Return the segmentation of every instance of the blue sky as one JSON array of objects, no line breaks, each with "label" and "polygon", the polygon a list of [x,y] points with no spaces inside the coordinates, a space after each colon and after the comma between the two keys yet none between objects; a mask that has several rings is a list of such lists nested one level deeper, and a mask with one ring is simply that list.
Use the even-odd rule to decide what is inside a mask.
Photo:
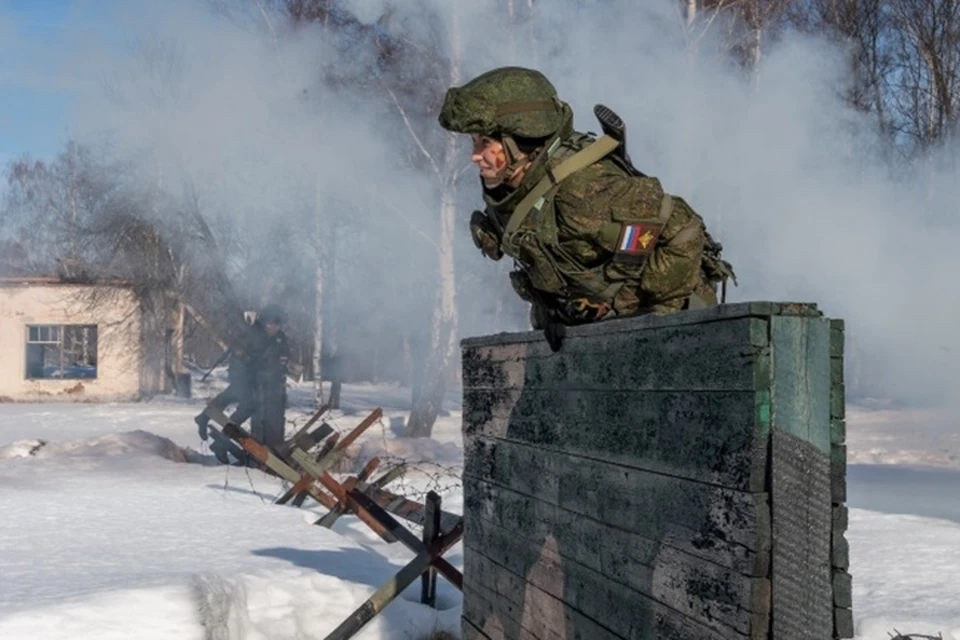
[{"label": "blue sky", "polygon": [[115,29],[111,34],[109,13],[111,2],[80,2],[68,0],[0,0],[0,165],[24,153],[37,157],[47,157],[56,153],[69,135],[71,102],[74,91],[64,79],[64,65],[77,38],[103,35],[109,38],[116,35]]}]

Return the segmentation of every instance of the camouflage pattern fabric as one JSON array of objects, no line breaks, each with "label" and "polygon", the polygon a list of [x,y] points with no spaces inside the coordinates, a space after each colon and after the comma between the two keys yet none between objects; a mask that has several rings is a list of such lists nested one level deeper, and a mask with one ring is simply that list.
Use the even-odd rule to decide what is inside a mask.
[{"label": "camouflage pattern fabric", "polygon": [[[606,304],[620,317],[648,311],[667,312],[683,309],[694,292],[708,305],[718,304],[714,287],[707,282],[701,267],[706,231],[702,220],[684,200],[665,194],[657,178],[631,176],[611,158],[606,158],[566,178],[542,207],[527,218],[517,232],[519,252],[514,258],[546,303],[562,312],[567,322],[577,321],[577,313],[567,311],[567,301],[580,299]],[[487,222],[474,221],[477,228],[504,228],[528,182],[538,181],[537,171],[529,174],[518,191],[499,201],[490,193],[485,193]],[[591,141],[588,136],[573,134],[546,166],[554,167]]]},{"label": "camouflage pattern fabric", "polygon": [[482,135],[509,135],[530,138],[539,138],[551,135],[559,129],[563,122],[563,103],[557,99],[555,87],[539,72],[517,67],[506,67],[482,74],[462,87],[455,87],[448,90],[439,117],[440,124],[445,129],[462,133]]},{"label": "camouflage pattern fabric", "polygon": [[532,209],[505,244],[503,234],[520,201],[554,168],[595,141],[593,137],[573,131],[570,107],[557,99],[553,86],[538,72],[510,66],[485,73],[463,87],[449,89],[439,119],[443,128],[462,133],[508,136],[543,137],[543,143],[517,188],[484,189],[485,212],[474,212],[469,225],[476,245],[488,257],[498,261],[505,253],[514,259],[519,270],[511,279],[517,294],[534,304],[535,329],[547,315],[566,324],[589,322],[613,315],[626,316],[649,312],[668,313],[696,305],[717,305],[716,283],[733,275],[729,265],[705,253],[709,238],[702,218],[683,199],[665,193],[657,178],[636,175],[611,154],[567,177],[549,191],[538,208]]}]

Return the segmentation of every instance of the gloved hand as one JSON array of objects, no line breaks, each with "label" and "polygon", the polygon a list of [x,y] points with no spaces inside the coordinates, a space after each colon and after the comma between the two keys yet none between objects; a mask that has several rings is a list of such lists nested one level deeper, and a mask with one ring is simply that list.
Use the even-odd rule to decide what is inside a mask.
[{"label": "gloved hand", "polygon": [[489,219],[482,211],[474,211],[471,217],[470,224],[471,235],[475,244],[485,256],[494,260],[500,260],[503,254],[500,248],[500,241],[497,233]]},{"label": "gloved hand", "polygon": [[586,298],[577,298],[566,301],[564,308],[565,315],[576,322],[590,322],[598,320],[604,317],[609,313],[611,309],[609,305],[603,302],[593,302]]}]

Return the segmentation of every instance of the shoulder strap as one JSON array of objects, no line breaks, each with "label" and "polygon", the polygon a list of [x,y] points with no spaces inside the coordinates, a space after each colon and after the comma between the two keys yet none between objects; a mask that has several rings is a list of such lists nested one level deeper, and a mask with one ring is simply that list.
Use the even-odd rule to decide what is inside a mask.
[{"label": "shoulder strap", "polygon": [[508,247],[514,234],[533,209],[542,206],[541,199],[554,187],[567,177],[595,163],[613,151],[620,143],[609,135],[604,135],[562,162],[553,170],[548,168],[546,174],[517,205],[507,223],[502,236],[501,249],[509,255],[513,255],[512,247]]}]

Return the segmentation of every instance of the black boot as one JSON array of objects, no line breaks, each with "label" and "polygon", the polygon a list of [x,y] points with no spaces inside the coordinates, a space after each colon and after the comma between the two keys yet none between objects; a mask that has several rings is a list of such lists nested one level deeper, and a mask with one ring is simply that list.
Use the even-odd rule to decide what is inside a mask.
[{"label": "black boot", "polygon": [[227,454],[228,448],[228,442],[222,437],[216,437],[215,435],[211,444],[210,449],[216,458],[220,463],[225,465],[229,464],[229,459]]},{"label": "black boot", "polygon": [[194,418],[194,420],[198,427],[198,433],[201,440],[206,441],[208,438],[209,433],[208,426],[211,419],[204,413],[202,412]]}]

